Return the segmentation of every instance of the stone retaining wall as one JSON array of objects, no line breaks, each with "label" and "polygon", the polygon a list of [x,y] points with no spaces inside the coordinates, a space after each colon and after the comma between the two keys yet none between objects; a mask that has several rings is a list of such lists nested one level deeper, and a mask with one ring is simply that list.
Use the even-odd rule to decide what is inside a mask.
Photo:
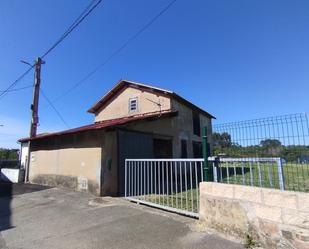
[{"label": "stone retaining wall", "polygon": [[246,240],[247,234],[266,248],[286,248],[309,249],[309,194],[307,193],[284,191],[246,186],[222,184],[218,183],[202,182],[200,185],[200,221],[208,227],[213,228],[219,231]]}]

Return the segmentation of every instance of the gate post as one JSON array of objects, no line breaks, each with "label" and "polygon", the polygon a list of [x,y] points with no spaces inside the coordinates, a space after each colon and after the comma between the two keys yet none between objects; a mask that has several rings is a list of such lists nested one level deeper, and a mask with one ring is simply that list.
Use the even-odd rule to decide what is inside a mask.
[{"label": "gate post", "polygon": [[282,160],[280,157],[277,161],[278,169],[278,177],[280,190],[285,190],[284,181],[284,173],[282,164]]},{"label": "gate post", "polygon": [[214,158],[213,167],[213,180],[214,182],[218,182],[218,175],[217,173],[219,165],[219,157],[215,156]]},{"label": "gate post", "polygon": [[127,163],[127,159],[125,159],[125,197],[127,197],[127,168],[128,164]]},{"label": "gate post", "polygon": [[203,149],[203,155],[204,161],[203,170],[203,174],[204,178],[203,181],[207,181],[208,179],[208,164],[207,147],[207,128],[206,125],[203,129],[202,133]]}]

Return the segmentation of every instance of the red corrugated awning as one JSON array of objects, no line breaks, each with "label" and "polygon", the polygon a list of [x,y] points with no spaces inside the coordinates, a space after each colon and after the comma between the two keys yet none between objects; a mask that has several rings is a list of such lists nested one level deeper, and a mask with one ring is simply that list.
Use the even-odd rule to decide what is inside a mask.
[{"label": "red corrugated awning", "polygon": [[163,117],[173,116],[177,115],[178,111],[163,111],[165,112],[157,113],[159,112],[153,113],[146,113],[146,114],[127,117],[109,120],[104,121],[100,122],[71,129],[58,132],[38,134],[38,135],[30,139],[29,137],[27,138],[22,138],[17,141],[20,143],[27,142],[30,140],[34,140],[51,137],[54,136],[58,136],[86,131],[93,130],[97,130],[122,125],[132,122],[144,120],[151,120]]}]

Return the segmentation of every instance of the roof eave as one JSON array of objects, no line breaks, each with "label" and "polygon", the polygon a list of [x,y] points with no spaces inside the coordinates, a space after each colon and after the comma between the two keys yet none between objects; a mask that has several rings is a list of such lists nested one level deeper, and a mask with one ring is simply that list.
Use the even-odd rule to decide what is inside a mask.
[{"label": "roof eave", "polygon": [[100,100],[95,103],[92,107],[87,110],[88,113],[92,113],[95,114],[96,112],[100,107],[104,99],[111,95],[116,91],[117,91],[118,88],[124,84],[124,81],[122,80],[120,80],[115,86],[102,97],[101,98]]},{"label": "roof eave", "polygon": [[185,105],[189,106],[193,109],[195,109],[200,112],[207,116],[208,117],[212,119],[216,119],[216,117],[202,109],[191,102],[182,97],[174,92],[170,95],[179,101],[184,103]]}]

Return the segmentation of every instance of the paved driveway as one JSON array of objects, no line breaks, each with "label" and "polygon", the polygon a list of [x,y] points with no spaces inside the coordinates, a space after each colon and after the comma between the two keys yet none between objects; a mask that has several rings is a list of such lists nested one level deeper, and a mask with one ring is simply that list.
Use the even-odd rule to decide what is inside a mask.
[{"label": "paved driveway", "polygon": [[111,248],[119,249],[136,248],[186,248],[233,249],[244,248],[238,244],[226,240],[210,234],[195,232],[190,228],[194,227],[196,220],[135,204],[116,198],[105,198],[94,200],[94,197],[87,194],[74,192],[56,188],[46,189],[34,188],[35,192],[23,191],[17,192],[11,199],[2,195],[0,199],[0,248],[28,248],[34,249],[55,248],[59,249],[64,248],[84,249]]}]

